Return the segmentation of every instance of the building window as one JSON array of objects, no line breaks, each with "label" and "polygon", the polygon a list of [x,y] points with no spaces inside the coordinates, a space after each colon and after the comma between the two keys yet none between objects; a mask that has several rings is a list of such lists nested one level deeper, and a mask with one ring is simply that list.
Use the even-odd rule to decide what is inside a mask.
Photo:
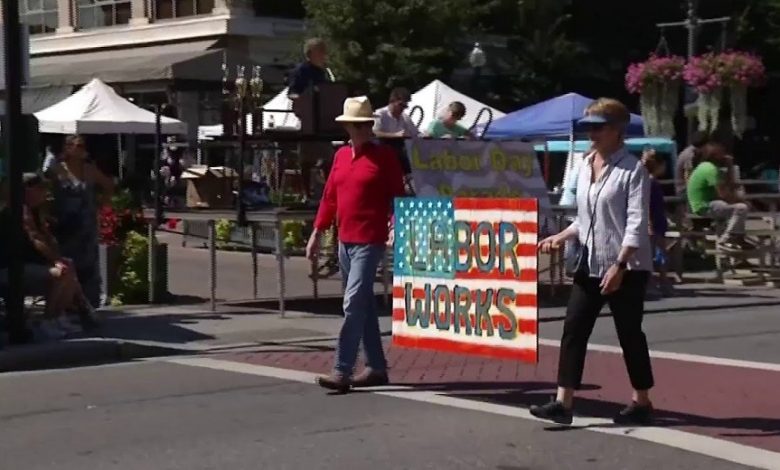
[{"label": "building window", "polygon": [[305,15],[305,9],[302,0],[269,1],[265,0],[253,0],[254,9],[256,16],[261,16],[296,19],[303,19]]},{"label": "building window", "polygon": [[129,23],[131,15],[131,0],[76,0],[76,6],[77,22],[79,29],[87,29],[111,26],[125,24]]},{"label": "building window", "polygon": [[214,7],[214,0],[154,0],[154,19],[170,19],[211,13]]},{"label": "building window", "polygon": [[21,23],[26,24],[31,34],[53,33],[57,29],[58,23],[58,9],[57,0],[20,0],[19,3]]}]

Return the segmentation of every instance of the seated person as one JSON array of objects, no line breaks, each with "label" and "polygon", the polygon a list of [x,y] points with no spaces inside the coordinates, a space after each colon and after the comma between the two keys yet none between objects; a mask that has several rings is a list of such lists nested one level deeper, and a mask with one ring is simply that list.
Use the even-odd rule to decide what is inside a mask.
[{"label": "seated person", "polygon": [[[25,293],[44,290],[46,299],[44,319],[41,323],[41,329],[49,338],[58,339],[81,330],[70,322],[66,314],[67,310],[76,309],[84,316],[85,321],[94,321],[94,311],[86,299],[76,277],[75,268],[70,260],[59,255],[56,242],[41,214],[41,209],[47,198],[47,191],[43,179],[35,174],[24,174],[25,201],[23,216],[23,225],[25,233],[23,245],[14,251],[23,258]],[[3,230],[0,234],[0,246],[6,247],[0,254],[0,277],[7,277],[7,268],[10,257],[8,232]],[[12,223],[10,219],[10,211],[7,207],[0,210],[0,226],[7,227]]]},{"label": "seated person", "polygon": [[466,108],[463,103],[456,101],[450,104],[445,112],[443,117],[432,122],[429,127],[425,135],[432,138],[464,138],[473,139],[474,135],[467,129],[457,123],[466,115]]},{"label": "seated person", "polygon": [[738,193],[730,182],[731,178],[727,175],[730,161],[724,145],[718,142],[710,141],[703,147],[701,156],[702,160],[692,172],[689,178],[687,188],[687,197],[692,213],[697,215],[711,217],[717,220],[727,222],[726,227],[718,242],[718,247],[727,251],[737,251],[756,248],[745,240],[745,228],[748,211],[748,205],[740,200]]},{"label": "seated person", "polygon": [[696,132],[693,137],[691,145],[685,148],[678,156],[676,163],[674,179],[675,187],[675,193],[679,196],[685,196],[687,191],[687,182],[693,170],[698,165],[702,150],[707,143],[709,138],[707,134],[702,132]]}]

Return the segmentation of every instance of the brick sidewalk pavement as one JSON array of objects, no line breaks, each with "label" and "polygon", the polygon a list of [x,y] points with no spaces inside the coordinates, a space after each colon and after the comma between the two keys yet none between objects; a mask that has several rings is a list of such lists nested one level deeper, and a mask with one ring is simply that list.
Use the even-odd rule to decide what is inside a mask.
[{"label": "brick sidewalk pavement", "polygon": [[[780,372],[656,358],[653,363],[657,386],[653,393],[658,425],[780,452],[780,412],[775,391],[780,389]],[[524,407],[547,401],[554,392],[558,349],[541,345],[539,366],[521,364],[516,362],[390,347],[388,356],[393,384],[438,392],[486,402]],[[630,397],[630,388],[621,355],[613,353],[590,351],[584,377],[584,386],[576,402],[577,413],[584,416],[612,417]],[[296,347],[283,350],[228,354],[224,359],[255,364],[325,374],[332,367],[333,355],[331,347]]]}]

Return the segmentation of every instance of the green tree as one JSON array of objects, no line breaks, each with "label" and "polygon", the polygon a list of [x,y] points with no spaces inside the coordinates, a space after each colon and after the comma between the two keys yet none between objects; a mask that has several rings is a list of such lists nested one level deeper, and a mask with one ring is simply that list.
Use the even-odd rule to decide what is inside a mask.
[{"label": "green tree", "polygon": [[462,51],[456,46],[467,30],[469,8],[473,0],[303,0],[311,30],[329,42],[330,62],[337,79],[362,87],[358,91],[368,94],[373,100],[384,101],[389,90],[397,85],[416,89],[436,78],[446,79],[462,59]]},{"label": "green tree", "polygon": [[493,53],[492,68],[499,75],[494,81],[492,101],[504,103],[508,109],[533,103],[566,91],[573,77],[590,69],[586,48],[579,42],[569,38],[567,28],[570,18],[568,11],[572,0],[491,0],[481,4],[477,10],[479,17],[475,22],[485,34],[502,37],[506,44],[505,53]]}]

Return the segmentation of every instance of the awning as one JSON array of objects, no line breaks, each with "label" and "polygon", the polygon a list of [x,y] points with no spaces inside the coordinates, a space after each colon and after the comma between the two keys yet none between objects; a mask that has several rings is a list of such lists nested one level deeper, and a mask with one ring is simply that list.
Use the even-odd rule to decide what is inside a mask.
[{"label": "awning", "polygon": [[31,86],[56,86],[85,84],[95,77],[105,82],[112,83],[181,79],[208,81],[221,81],[222,73],[223,49],[213,49],[217,41],[200,41],[129,49],[109,50],[77,54],[69,54],[32,58],[30,62]]},{"label": "awning", "polygon": [[22,103],[23,113],[28,114],[32,114],[62,101],[72,94],[73,90],[73,86],[65,86],[28,87],[23,88]]}]

